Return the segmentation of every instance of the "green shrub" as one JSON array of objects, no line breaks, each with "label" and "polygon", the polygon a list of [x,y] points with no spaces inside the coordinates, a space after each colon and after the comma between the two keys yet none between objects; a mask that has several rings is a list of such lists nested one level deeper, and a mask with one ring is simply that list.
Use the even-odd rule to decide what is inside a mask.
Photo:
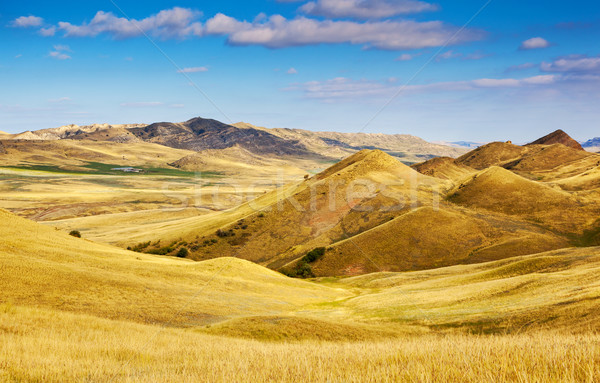
[{"label": "green shrub", "polygon": [[227,230],[228,231],[224,230],[218,229],[216,233],[215,234],[219,237],[224,237],[235,236],[235,232],[231,229]]},{"label": "green shrub", "polygon": [[140,243],[132,247],[128,247],[128,249],[137,252],[141,252],[149,246],[150,246],[151,242],[150,241],[146,242]]},{"label": "green shrub", "polygon": [[310,263],[314,262],[324,256],[326,250],[325,247],[319,247],[312,250],[305,255],[302,259],[305,263]]},{"label": "green shrub", "polygon": [[307,263],[301,262],[291,269],[281,269],[281,273],[289,277],[294,278],[309,278],[315,276],[311,268]]},{"label": "green shrub", "polygon": [[179,249],[179,250],[176,254],[177,257],[182,258],[186,258],[189,254],[189,252],[187,248],[183,247]]},{"label": "green shrub", "polygon": [[72,230],[69,234],[70,235],[77,238],[81,238],[81,234],[80,232],[76,230]]}]

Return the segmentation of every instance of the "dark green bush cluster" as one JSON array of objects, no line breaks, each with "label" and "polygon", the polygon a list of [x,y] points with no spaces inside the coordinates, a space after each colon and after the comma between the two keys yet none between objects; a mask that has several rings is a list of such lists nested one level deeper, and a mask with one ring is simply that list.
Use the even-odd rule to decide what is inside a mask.
[{"label": "dark green bush cluster", "polygon": [[166,255],[174,251],[175,249],[174,245],[173,244],[165,247],[154,249],[150,249],[146,251],[145,252],[145,253],[157,255]]},{"label": "dark green bush cluster", "polygon": [[71,230],[73,231],[70,231],[69,235],[70,235],[77,238],[81,238],[81,234],[80,232],[76,230]]},{"label": "dark green bush cluster", "polygon": [[235,236],[235,232],[232,229],[228,230],[224,230],[218,229],[216,233],[217,236],[220,237],[226,237]]},{"label": "dark green bush cluster", "polygon": [[240,229],[244,230],[248,228],[248,226],[249,225],[245,224],[244,219],[242,219],[237,222],[234,228],[235,229],[237,230]]},{"label": "dark green bush cluster", "polygon": [[189,254],[189,252],[187,248],[183,247],[182,248],[181,247],[177,253],[176,252],[176,257],[183,258],[187,257]]},{"label": "dark green bush cluster", "polygon": [[320,247],[314,249],[310,251],[303,257],[300,260],[292,269],[284,269],[280,271],[284,274],[289,277],[298,278],[310,278],[315,276],[309,264],[314,262],[323,257],[325,253],[326,249],[325,247]]},{"label": "dark green bush cluster", "polygon": [[132,247],[129,247],[126,249],[131,250],[137,252],[141,252],[149,246],[150,246],[151,242],[152,241],[150,241],[146,242],[140,243]]},{"label": "dark green bush cluster", "polygon": [[314,262],[324,256],[326,250],[325,247],[318,247],[308,252],[300,261],[306,263],[310,263]]}]

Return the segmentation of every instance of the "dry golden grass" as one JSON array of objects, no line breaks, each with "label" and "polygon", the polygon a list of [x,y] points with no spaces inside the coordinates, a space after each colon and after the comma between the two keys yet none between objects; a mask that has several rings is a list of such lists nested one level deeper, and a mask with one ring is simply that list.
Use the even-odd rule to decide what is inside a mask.
[{"label": "dry golden grass", "polygon": [[568,241],[552,233],[529,224],[498,215],[481,213],[476,214],[467,209],[458,209],[451,205],[443,203],[437,209],[430,206],[421,207],[348,239],[337,242],[328,249],[324,257],[311,267],[317,276],[338,275],[345,275],[349,276],[381,271],[397,271],[420,270],[453,265],[474,263],[506,258],[508,253],[513,256],[537,253],[569,246]]},{"label": "dry golden grass", "polygon": [[[456,266],[419,272],[378,273],[345,279],[325,279],[317,283],[295,280],[246,261],[228,258],[197,262],[139,254],[79,239],[0,210],[0,381],[21,382],[121,381],[125,382],[234,381],[262,382],[273,381],[426,381],[437,382],[460,381],[593,381],[600,372],[600,337],[596,334],[600,323],[600,248],[569,249],[475,265]],[[498,335],[473,335],[468,333],[494,333]]]},{"label": "dry golden grass", "polygon": [[400,273],[376,273],[345,279],[338,282],[362,289],[372,289],[370,294],[364,294],[339,302],[334,302],[328,305],[331,311],[341,310],[350,317],[426,326],[441,331],[466,331],[476,333],[496,333],[524,331],[528,329],[560,329],[585,333],[600,330],[600,248],[564,249],[538,254],[473,265],[455,266],[431,270]]},{"label": "dry golden grass", "polygon": [[474,171],[476,170],[466,165],[459,164],[455,159],[448,157],[438,157],[421,163],[410,166],[422,174],[423,174],[439,178],[454,180],[464,177],[470,173],[476,172]]},{"label": "dry golden grass", "polygon": [[545,227],[563,233],[576,233],[580,234],[594,225],[600,213],[600,204],[596,198],[592,198],[568,192],[547,184],[526,179],[510,171],[500,167],[493,166],[463,180],[448,194],[448,201],[472,208],[480,208],[522,218],[531,222],[541,224]]},{"label": "dry golden grass", "polygon": [[157,322],[183,326],[207,324],[242,315],[288,314],[299,310],[308,304],[350,296],[344,289],[335,289],[285,277],[278,273],[240,259],[223,258],[200,263],[168,257],[162,257],[136,253],[72,237],[64,233],[26,220],[0,210],[0,289],[3,301],[10,301],[16,304],[52,308],[107,317],[153,323]]},{"label": "dry golden grass", "polygon": [[409,336],[385,341],[272,343],[212,336],[186,330],[143,325],[51,311],[2,305],[0,311],[0,382],[107,382],[171,382],[194,381],[221,382],[294,382],[303,381],[326,382],[500,382],[508,381],[531,382],[593,382],[600,374],[600,335],[572,335],[549,332],[515,335],[486,336],[452,335]]}]

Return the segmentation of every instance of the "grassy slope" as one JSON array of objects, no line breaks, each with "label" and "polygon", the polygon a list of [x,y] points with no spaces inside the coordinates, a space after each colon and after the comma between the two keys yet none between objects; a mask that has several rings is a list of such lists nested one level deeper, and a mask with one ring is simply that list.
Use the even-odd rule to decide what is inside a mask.
[{"label": "grassy slope", "polygon": [[455,159],[448,157],[437,157],[421,163],[410,166],[420,173],[430,176],[445,179],[455,180],[462,178],[476,170],[466,165],[459,164]]},{"label": "grassy slope", "polygon": [[492,166],[464,180],[451,191],[448,196],[448,201],[469,207],[481,208],[523,218],[529,221],[541,224],[556,231],[564,233],[581,233],[595,223],[600,212],[600,206],[596,200],[563,191],[542,183],[528,180],[508,170],[496,166]]},{"label": "grassy slope", "polygon": [[1,274],[0,282],[3,300],[17,304],[53,308],[113,318],[165,323],[170,321],[179,325],[194,325],[210,323],[239,315],[281,313],[294,312],[308,303],[346,296],[345,292],[290,279],[272,271],[242,260],[226,258],[200,263],[166,257],[159,257],[135,253],[75,238],[0,210],[1,231],[0,240]]},{"label": "grassy slope", "polygon": [[[290,278],[247,261],[229,258],[198,262],[134,253],[72,237],[0,210],[2,217],[0,251],[2,263],[0,286],[3,292],[2,299],[15,304],[82,313],[108,318],[186,326],[198,326],[251,316],[264,318],[253,322],[258,329],[268,333],[273,330],[272,320],[289,316],[313,318],[326,321],[347,322],[376,320],[374,331],[382,331],[381,323],[388,323],[387,331],[449,327],[478,331],[480,321],[485,324],[483,330],[513,329],[531,320],[554,320],[555,327],[598,326],[597,298],[600,294],[600,248],[568,249],[482,264],[449,267],[434,270],[402,273],[379,273],[318,284]],[[236,333],[235,327],[248,328],[248,321],[228,322],[222,331]],[[297,326],[311,327],[298,321]]]},{"label": "grassy slope", "polygon": [[474,263],[506,258],[507,254],[514,256],[535,253],[568,246],[568,242],[550,232],[522,222],[511,220],[501,216],[481,213],[477,214],[465,209],[461,210],[443,203],[438,210],[431,207],[423,207],[402,215],[370,230],[331,246],[323,258],[311,266],[316,275],[356,275],[370,272],[387,271],[419,270],[465,263]]},{"label": "grassy slope", "polygon": [[[378,273],[340,280],[324,280],[318,284],[290,279],[246,261],[226,259],[195,263],[182,260],[138,254],[78,239],[0,211],[1,300],[0,305],[0,381],[104,381],[109,377],[117,381],[179,381],[183,380],[244,381],[358,381],[373,380],[408,381],[421,380],[436,381],[529,380],[533,381],[584,380],[600,374],[600,340],[589,332],[599,329],[600,248],[564,250],[482,264],[403,273]],[[463,332],[507,332],[513,335],[480,336],[459,334]]]},{"label": "grassy slope", "polygon": [[375,289],[375,293],[350,299],[343,304],[346,309],[352,308],[354,315],[405,322],[414,322],[440,329],[464,329],[474,332],[522,331],[528,328],[561,328],[571,331],[597,331],[600,325],[600,247],[581,249],[565,249],[476,265],[456,266],[432,270],[404,273],[378,273],[346,279],[341,282],[355,287]]},{"label": "grassy slope", "polygon": [[[421,175],[395,159],[379,151],[361,151],[320,173],[309,180],[257,199],[254,205],[259,207],[253,211],[248,210],[249,204],[231,211],[231,217],[238,217],[236,221],[221,220],[221,226],[212,225],[212,230],[197,230],[195,234],[201,236],[197,241],[215,240],[217,244],[202,247],[192,256],[196,259],[204,259],[226,255],[236,255],[273,268],[278,268],[295,259],[314,247],[328,245],[345,237],[345,233],[358,234],[403,213],[413,202],[421,204],[432,203],[434,189],[440,189],[445,182]],[[221,238],[214,234],[218,227],[235,232],[236,236]],[[371,185],[370,189],[360,185],[364,181]],[[247,215],[233,213],[237,210],[245,211]],[[207,216],[206,223],[213,218]],[[214,218],[224,218],[221,214]],[[243,222],[237,220],[244,218]]]}]

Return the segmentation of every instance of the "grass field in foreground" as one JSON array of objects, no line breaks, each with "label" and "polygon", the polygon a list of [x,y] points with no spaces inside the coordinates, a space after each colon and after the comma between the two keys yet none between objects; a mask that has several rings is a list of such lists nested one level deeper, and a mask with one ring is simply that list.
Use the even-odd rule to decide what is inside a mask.
[{"label": "grass field in foreground", "polygon": [[0,210],[0,382],[161,382],[206,381],[230,382],[303,381],[332,382],[373,381],[473,382],[498,381],[544,382],[564,381],[593,382],[600,373],[599,299],[600,295],[600,248],[568,249],[474,265],[464,265],[417,272],[379,273],[344,279],[324,279],[312,282],[292,279],[247,261],[229,257],[199,262],[136,253],[74,237]]},{"label": "grass field in foreground", "polygon": [[390,340],[354,342],[315,342],[277,343],[212,336],[188,330],[138,324],[45,310],[32,309],[3,305],[0,309],[0,381],[11,382],[174,382],[193,381],[216,382],[297,382],[301,381],[324,382],[558,382],[593,382],[600,374],[600,335],[563,335],[553,332],[492,336],[458,335],[432,336],[408,336]]}]

